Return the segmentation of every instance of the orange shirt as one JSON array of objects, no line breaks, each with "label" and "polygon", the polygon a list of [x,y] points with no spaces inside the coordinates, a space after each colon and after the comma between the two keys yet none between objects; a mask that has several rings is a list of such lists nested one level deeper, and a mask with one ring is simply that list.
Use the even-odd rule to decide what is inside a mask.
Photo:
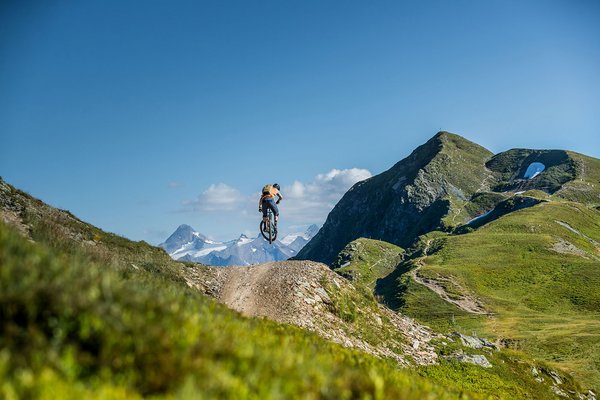
[{"label": "orange shirt", "polygon": [[273,186],[270,186],[269,193],[270,194],[267,194],[261,195],[261,197],[259,201],[259,203],[262,203],[263,199],[272,199],[278,196],[280,201],[281,199],[282,201],[283,197],[278,189]]},{"label": "orange shirt", "polygon": [[269,198],[273,198],[277,195],[279,194],[279,190],[273,186],[272,187],[271,185],[270,190]]}]

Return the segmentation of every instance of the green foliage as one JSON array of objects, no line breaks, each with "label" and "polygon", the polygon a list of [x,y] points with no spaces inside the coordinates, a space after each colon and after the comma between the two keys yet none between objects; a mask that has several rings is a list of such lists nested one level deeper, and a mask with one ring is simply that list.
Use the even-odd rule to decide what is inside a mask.
[{"label": "green foliage", "polygon": [[464,210],[468,215],[469,219],[477,217],[493,209],[497,204],[506,199],[506,195],[504,194],[492,192],[479,192],[474,194],[468,203],[465,205]]},{"label": "green foliage", "polygon": [[[505,397],[515,399],[537,399],[541,400],[558,397],[551,390],[549,384],[542,382],[537,382],[531,372],[533,365],[528,362],[524,362],[519,354],[503,351],[505,352],[488,352],[484,354],[494,367],[487,369],[468,363],[463,363],[450,359],[442,359],[440,365],[419,367],[418,374],[440,384],[458,386],[463,390],[469,392],[478,392],[495,393],[493,397],[498,398]],[[567,385],[570,390],[577,390],[575,386],[570,381]],[[546,382],[551,382],[550,375],[545,375]],[[543,371],[542,367],[536,365],[537,369]]]},{"label": "green foliage", "polygon": [[493,314],[490,318],[466,313],[453,305],[446,303],[436,294],[414,282],[405,273],[395,281],[402,300],[401,310],[423,322],[443,330],[456,330],[504,340],[512,346],[555,367],[572,373],[582,384],[598,388],[600,384],[600,370],[596,362],[600,357],[600,271],[600,213],[577,203],[559,202],[545,202],[533,207],[510,213],[468,234],[447,236],[439,250],[422,260],[421,273],[427,276],[450,277],[471,293],[476,294]]},{"label": "green foliage", "polygon": [[372,290],[375,286],[377,280],[390,274],[402,260],[405,252],[403,248],[384,242],[370,239],[360,238],[348,244],[340,253],[332,266],[333,270],[342,276],[352,281],[366,286]]},{"label": "green foliage", "polygon": [[556,195],[557,197],[597,207],[600,205],[600,160],[595,158],[589,157],[573,152],[568,152],[569,156],[574,160],[577,172],[577,179],[567,183]]},{"label": "green foliage", "polygon": [[460,398],[452,388],[437,387],[399,370],[393,363],[343,348],[297,328],[258,319],[247,319],[201,295],[142,271],[125,274],[119,269],[91,263],[85,258],[61,254],[38,244],[30,244],[0,224],[0,349],[0,395],[7,398],[136,398],[140,396],[186,395],[191,398],[401,398]]}]

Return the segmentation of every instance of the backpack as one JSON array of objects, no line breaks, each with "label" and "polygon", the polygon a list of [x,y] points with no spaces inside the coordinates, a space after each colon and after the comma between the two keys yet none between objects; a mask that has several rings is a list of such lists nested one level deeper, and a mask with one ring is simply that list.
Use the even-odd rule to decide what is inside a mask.
[{"label": "backpack", "polygon": [[262,192],[263,195],[269,195],[271,192],[272,185],[270,184],[268,184],[263,187]]}]

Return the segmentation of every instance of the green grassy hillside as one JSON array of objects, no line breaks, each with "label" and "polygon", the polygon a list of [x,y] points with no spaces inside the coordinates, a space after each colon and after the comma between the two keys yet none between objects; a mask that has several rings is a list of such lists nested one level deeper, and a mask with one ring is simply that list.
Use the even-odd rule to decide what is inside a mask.
[{"label": "green grassy hillside", "polygon": [[490,315],[473,315],[445,301],[435,293],[412,279],[407,266],[395,281],[400,310],[441,330],[457,329],[466,332],[473,332],[501,340],[506,345],[571,373],[583,384],[596,388],[600,387],[600,238],[600,212],[577,203],[552,201],[511,213],[464,235],[428,235],[421,239],[430,246],[429,256],[411,261],[412,268],[417,267],[420,276],[438,282],[450,296],[460,297],[466,295],[479,299]]},{"label": "green grassy hillside", "polygon": [[[104,232],[76,218],[68,212],[55,209],[0,180],[0,217],[11,225],[0,224],[0,398],[72,398],[230,398],[234,399],[305,398],[358,398],[373,399],[396,398],[486,398],[464,392],[479,391],[477,378],[456,384],[439,378],[420,377],[415,371],[401,369],[395,361],[376,358],[358,351],[349,350],[298,328],[261,319],[245,318],[186,285],[183,272],[189,266],[173,261],[160,249]],[[523,390],[517,385],[503,382],[498,392],[498,385],[488,385],[483,392],[507,398]],[[339,299],[351,309],[364,303],[373,306],[374,299],[358,293]],[[438,368],[454,372],[457,363],[448,363]],[[468,376],[479,377],[475,368]]]},{"label": "green grassy hillside", "polygon": [[577,175],[576,179],[565,184],[561,190],[556,195],[557,197],[586,204],[598,208],[600,205],[600,160],[577,153],[572,152],[568,152],[569,156],[573,159],[577,171]]},{"label": "green grassy hillside", "polygon": [[378,279],[385,277],[395,270],[396,266],[402,261],[405,251],[400,247],[384,242],[370,239],[360,238],[350,243],[342,250],[333,264],[332,269],[339,274],[352,281],[360,283],[372,290],[375,288]]},{"label": "green grassy hillside", "polygon": [[169,394],[192,398],[382,398],[459,398],[459,391],[431,384],[401,371],[392,363],[335,345],[299,329],[262,320],[247,319],[198,293],[160,279],[148,273],[90,263],[88,259],[57,253],[45,246],[29,243],[0,224],[0,379],[0,398],[136,398],[142,396],[161,396]]},{"label": "green grassy hillside", "polygon": [[[352,315],[352,310],[357,308],[366,309],[372,308],[375,298],[370,293],[374,292],[385,302],[398,295],[398,277],[406,286],[399,300],[404,301],[411,296],[415,296],[402,305],[411,307],[410,311],[414,312],[417,304],[425,317],[438,332],[447,333],[458,331],[468,334],[476,333],[483,337],[493,337],[481,328],[483,318],[471,319],[468,313],[462,312],[440,299],[438,295],[426,288],[411,281],[407,273],[417,258],[402,260],[403,250],[393,245],[378,241],[363,238],[350,243],[340,254],[334,266],[334,270],[343,276],[349,276],[358,290],[347,294],[342,298],[336,299],[337,303],[345,305],[343,311]],[[519,350],[504,348],[500,351],[483,351],[484,356],[492,363],[493,367],[489,369],[458,362],[452,358],[458,353],[473,354],[482,354],[482,350],[472,349],[450,341],[453,339],[443,335],[436,341],[440,364],[418,368],[417,372],[421,375],[440,383],[444,382],[459,385],[465,389],[512,398],[535,398],[546,399],[556,397],[550,387],[553,382],[549,374],[553,370],[550,365]],[[437,232],[427,236],[428,251],[440,250],[447,233]],[[573,379],[561,372],[563,392],[582,390]],[[533,369],[547,372],[544,382],[538,382],[532,374]],[[372,267],[375,262],[389,266],[400,263],[392,273],[389,268],[376,269]],[[424,249],[416,246],[411,251],[414,257],[420,255]],[[364,331],[369,331],[369,326],[356,320]],[[336,267],[340,262],[344,267]]]},{"label": "green grassy hillside", "polygon": [[102,230],[81,220],[69,212],[52,207],[7,183],[0,178],[0,220],[4,220],[18,229],[20,233],[34,241],[44,243],[60,252],[77,255],[84,256],[91,261],[107,266],[138,270],[143,270],[169,281],[184,282],[182,271],[185,265],[179,262],[175,262],[163,249],[150,245],[143,241],[135,242]]},{"label": "green grassy hillside", "polygon": [[[549,384],[537,382],[530,372],[533,364],[542,372],[544,365],[525,362],[519,357],[503,352],[489,352],[485,354],[494,366],[488,369],[443,358],[454,353],[481,353],[472,349],[438,343],[442,363],[413,370],[400,368],[394,361],[376,358],[360,352],[344,348],[298,328],[261,319],[248,319],[191,289],[143,270],[98,264],[81,255],[70,255],[39,244],[29,242],[0,223],[0,398],[128,399],[146,397],[156,398],[307,399],[384,399],[553,398]],[[359,292],[346,294],[345,302],[352,307],[371,307],[374,299]],[[572,382],[567,382],[568,387],[576,388]]]},{"label": "green grassy hillside", "polygon": [[[366,399],[409,398],[529,398],[542,399],[554,397],[547,379],[538,383],[530,372],[533,367],[546,372],[545,366],[505,352],[485,353],[494,367],[488,369],[454,360],[453,354],[479,352],[442,339],[436,343],[440,364],[404,370],[393,360],[381,359],[336,345],[302,329],[261,319],[246,318],[185,285],[183,272],[189,266],[170,260],[162,250],[103,232],[64,211],[54,209],[0,181],[0,216],[12,226],[0,224],[0,397],[9,399],[30,398],[189,398],[306,398],[362,398]],[[349,269],[369,272],[356,281],[357,291],[332,292],[338,312],[352,316],[353,310],[377,307],[375,298],[365,288],[402,258],[402,249],[381,242],[363,240],[364,247]],[[373,268],[378,251],[384,259]],[[566,382],[568,388],[578,389],[574,382]],[[368,323],[360,327],[369,333]]]}]

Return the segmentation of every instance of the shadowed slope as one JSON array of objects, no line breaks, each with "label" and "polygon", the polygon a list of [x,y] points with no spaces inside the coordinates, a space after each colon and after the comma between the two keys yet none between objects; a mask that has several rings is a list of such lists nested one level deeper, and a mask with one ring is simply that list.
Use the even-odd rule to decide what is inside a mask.
[{"label": "shadowed slope", "polygon": [[[351,241],[360,237],[377,239],[401,246],[408,246],[420,235],[429,231],[445,227],[448,222],[442,222],[443,218],[468,200],[473,193],[487,188],[490,172],[485,169],[485,161],[493,154],[482,147],[459,136],[445,132],[440,132],[406,158],[399,162],[387,171],[354,185],[344,196],[330,213],[323,227],[298,255],[298,259],[308,259],[328,263],[332,262],[345,245]],[[457,224],[465,221],[454,221]]]}]

